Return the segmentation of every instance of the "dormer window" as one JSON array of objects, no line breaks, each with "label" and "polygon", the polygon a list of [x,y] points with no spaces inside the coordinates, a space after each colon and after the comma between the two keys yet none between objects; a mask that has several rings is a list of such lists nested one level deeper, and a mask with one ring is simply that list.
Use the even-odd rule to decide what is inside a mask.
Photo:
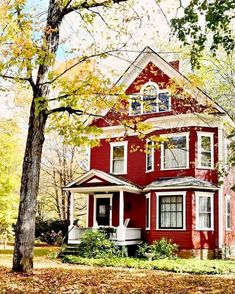
[{"label": "dormer window", "polygon": [[167,111],[171,110],[170,109],[170,100],[169,93],[165,90],[160,90],[157,84],[152,82],[149,82],[144,85],[143,85],[141,89],[140,94],[136,94],[131,97],[130,102],[130,115],[137,115],[153,113]]}]

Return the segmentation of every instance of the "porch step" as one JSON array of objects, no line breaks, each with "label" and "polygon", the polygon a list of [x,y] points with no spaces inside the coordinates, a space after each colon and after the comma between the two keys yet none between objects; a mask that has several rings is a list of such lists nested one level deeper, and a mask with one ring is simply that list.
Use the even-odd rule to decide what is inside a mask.
[{"label": "porch step", "polygon": [[65,250],[60,253],[60,257],[62,257],[66,255],[74,255],[78,256],[79,254],[78,246],[76,244],[72,245],[74,244],[69,244],[65,249]]}]

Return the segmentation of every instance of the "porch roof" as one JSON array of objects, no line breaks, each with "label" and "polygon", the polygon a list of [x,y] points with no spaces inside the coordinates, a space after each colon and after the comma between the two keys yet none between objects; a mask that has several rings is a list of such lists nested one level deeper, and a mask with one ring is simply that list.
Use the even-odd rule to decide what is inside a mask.
[{"label": "porch roof", "polygon": [[159,179],[154,181],[145,187],[144,190],[146,192],[152,190],[163,190],[180,188],[184,189],[185,188],[196,188],[206,190],[218,190],[219,188],[215,185],[208,181],[203,180],[190,176],[186,177],[182,177],[166,178]]},{"label": "porch roof", "polygon": [[119,176],[107,173],[103,171],[92,169],[82,175],[74,181],[65,186],[63,190],[71,191],[81,193],[104,192],[113,192],[122,190],[128,192],[139,194],[143,193],[142,192],[142,188],[123,178]]}]

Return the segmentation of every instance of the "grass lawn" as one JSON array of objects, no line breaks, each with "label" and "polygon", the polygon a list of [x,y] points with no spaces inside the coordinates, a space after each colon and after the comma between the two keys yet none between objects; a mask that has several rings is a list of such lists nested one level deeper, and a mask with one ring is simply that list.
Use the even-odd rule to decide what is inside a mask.
[{"label": "grass lawn", "polygon": [[232,294],[235,290],[235,275],[231,274],[222,276],[222,275],[211,276],[207,275],[196,275],[172,273],[154,270],[138,269],[117,268],[90,266],[85,266],[70,264],[64,264],[59,260],[50,258],[51,253],[56,251],[56,248],[44,248],[37,248],[35,251],[35,269],[33,275],[28,275],[16,274],[11,272],[11,265],[12,255],[8,254],[0,254],[0,293],[18,294],[21,293],[27,294],[36,293],[44,294],[49,293],[57,294],[64,293],[68,294],[85,293],[160,293],[183,293],[187,294],[204,293],[221,293]]}]

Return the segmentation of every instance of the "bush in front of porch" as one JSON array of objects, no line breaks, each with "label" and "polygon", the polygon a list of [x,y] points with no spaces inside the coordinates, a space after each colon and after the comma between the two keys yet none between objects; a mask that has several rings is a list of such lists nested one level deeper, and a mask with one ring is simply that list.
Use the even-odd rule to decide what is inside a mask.
[{"label": "bush in front of porch", "polygon": [[110,258],[116,256],[120,256],[120,251],[113,241],[109,239],[107,235],[103,231],[97,230],[92,229],[85,232],[81,239],[79,244],[77,246],[77,251],[79,255],[80,256],[86,258]]}]

